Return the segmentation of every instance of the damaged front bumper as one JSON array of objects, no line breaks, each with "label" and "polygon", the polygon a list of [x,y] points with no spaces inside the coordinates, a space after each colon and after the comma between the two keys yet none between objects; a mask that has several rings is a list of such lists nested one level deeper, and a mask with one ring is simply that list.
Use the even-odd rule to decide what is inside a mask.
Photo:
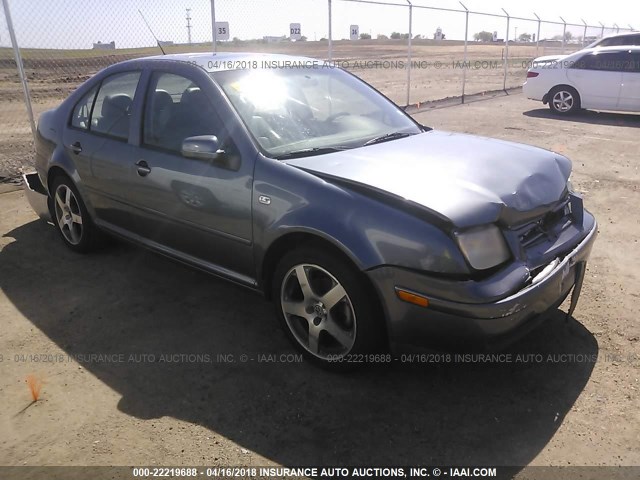
[{"label": "damaged front bumper", "polygon": [[42,183],[37,173],[28,173],[22,175],[25,194],[30,205],[37,215],[42,219],[49,222],[51,219],[49,204],[48,205],[49,199],[47,192]]},{"label": "damaged front bumper", "polygon": [[[573,312],[578,299],[587,261],[597,234],[597,225],[594,219],[586,236],[574,249],[554,262],[552,266],[516,292],[496,301],[477,302],[478,298],[470,299],[465,295],[469,282],[436,279],[417,272],[390,266],[380,267],[367,272],[370,278],[383,299],[386,313],[389,338],[392,345],[407,344],[435,347],[455,347],[470,346],[494,348],[503,346],[521,337],[545,319],[545,313],[558,307],[574,287],[569,314]],[[427,298],[429,303],[426,308],[401,301],[396,294],[396,288],[412,291]],[[477,285],[475,291],[494,292],[503,288],[500,284],[509,279],[508,270],[503,276],[486,280]],[[433,296],[432,291],[438,291],[440,296]],[[446,299],[443,292],[448,292]]]}]

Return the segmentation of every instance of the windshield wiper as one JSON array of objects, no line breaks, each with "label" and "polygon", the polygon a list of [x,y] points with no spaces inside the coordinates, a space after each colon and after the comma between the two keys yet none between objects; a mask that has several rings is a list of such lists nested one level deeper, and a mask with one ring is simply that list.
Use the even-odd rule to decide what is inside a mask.
[{"label": "windshield wiper", "polygon": [[311,156],[320,155],[342,151],[347,150],[349,147],[336,146],[331,147],[320,147],[308,148],[296,150],[279,155],[275,156],[274,158],[279,160]]},{"label": "windshield wiper", "polygon": [[408,137],[413,134],[405,132],[391,132],[393,133],[388,133],[374,138],[369,140],[362,145],[365,146],[373,144],[380,143],[396,139]]}]

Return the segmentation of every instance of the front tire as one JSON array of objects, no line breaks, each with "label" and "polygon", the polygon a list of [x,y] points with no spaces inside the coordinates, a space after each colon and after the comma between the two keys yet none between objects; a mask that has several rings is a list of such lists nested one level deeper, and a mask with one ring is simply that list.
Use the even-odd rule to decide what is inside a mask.
[{"label": "front tire", "polygon": [[52,181],[52,198],[51,207],[52,219],[60,236],[68,248],[79,253],[87,253],[95,248],[98,237],[98,232],[92,221],[76,186],[67,176],[59,175]]},{"label": "front tire", "polygon": [[580,102],[580,97],[577,91],[573,88],[569,86],[556,86],[549,93],[549,106],[552,112],[559,115],[570,115],[579,111],[581,107]]},{"label": "front tire", "polygon": [[384,331],[376,301],[360,273],[346,261],[317,248],[303,247],[284,256],[275,269],[272,296],[276,304],[276,313],[286,334],[297,349],[302,352],[309,361],[324,368],[332,370],[345,370],[355,365],[351,361],[379,351],[383,345]]}]

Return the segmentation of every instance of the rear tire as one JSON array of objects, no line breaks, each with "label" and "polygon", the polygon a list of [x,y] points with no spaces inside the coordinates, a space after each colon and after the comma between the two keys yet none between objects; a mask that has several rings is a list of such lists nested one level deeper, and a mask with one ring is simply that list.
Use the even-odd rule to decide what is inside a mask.
[{"label": "rear tire", "polygon": [[580,101],[580,97],[577,91],[573,87],[567,86],[555,86],[549,93],[549,107],[553,113],[560,115],[569,115],[574,114],[581,109]]},{"label": "rear tire", "polygon": [[367,355],[384,351],[384,328],[377,302],[359,272],[347,261],[317,248],[303,247],[284,255],[275,270],[272,293],[276,306],[276,313],[285,332],[292,343],[311,362],[327,370],[341,371],[353,368],[362,360],[366,363],[370,359]]},{"label": "rear tire", "polygon": [[52,183],[51,217],[56,229],[66,246],[77,253],[88,253],[96,248],[99,238],[99,232],[92,221],[90,216],[76,186],[67,176],[61,175],[55,177]]}]

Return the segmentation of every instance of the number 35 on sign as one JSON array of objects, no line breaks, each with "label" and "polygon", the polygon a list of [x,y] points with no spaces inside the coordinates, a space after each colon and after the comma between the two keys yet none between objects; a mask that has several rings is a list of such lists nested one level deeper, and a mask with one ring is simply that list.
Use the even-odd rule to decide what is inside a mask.
[{"label": "number 35 on sign", "polygon": [[217,22],[215,23],[216,35],[216,40],[229,40],[230,36],[229,29],[229,22]]}]

